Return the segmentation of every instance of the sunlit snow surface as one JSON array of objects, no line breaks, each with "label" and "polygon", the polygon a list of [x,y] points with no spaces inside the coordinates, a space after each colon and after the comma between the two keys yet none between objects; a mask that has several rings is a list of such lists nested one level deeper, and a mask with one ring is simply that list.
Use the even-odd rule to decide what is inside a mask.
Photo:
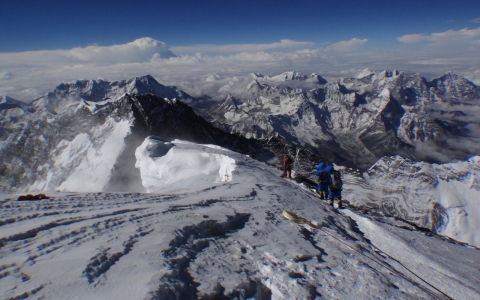
[{"label": "sunlit snow surface", "polygon": [[[137,148],[135,155],[137,159],[136,167],[140,169],[141,178],[144,186],[148,192],[177,192],[190,191],[207,188],[211,186],[215,183],[232,180],[232,172],[235,168],[235,160],[226,155],[231,151],[214,145],[198,145],[178,140],[169,143],[153,137],[148,137],[141,146]],[[202,151],[208,147],[208,152]],[[161,157],[155,154],[163,154]]]},{"label": "sunlit snow surface", "polygon": [[124,138],[130,133],[131,127],[131,120],[125,120],[117,122],[111,117],[92,134],[84,133],[77,134],[71,141],[64,140],[57,144],[53,152],[54,162],[53,166],[47,163],[40,168],[48,170],[46,177],[33,183],[28,189],[29,191],[46,190],[53,189],[63,191],[75,191],[80,189],[85,192],[91,192],[104,190],[110,179],[113,168],[124,148]]},{"label": "sunlit snow surface", "polygon": [[[480,292],[480,271],[476,262],[480,261],[480,252],[408,231],[373,222],[351,214],[358,224],[342,212],[331,208],[311,191],[293,181],[280,178],[278,171],[248,157],[218,147],[173,141],[170,146],[164,142],[150,139],[137,149],[137,163],[142,173],[142,180],[153,189],[156,181],[159,189],[154,193],[54,193],[51,200],[16,201],[17,195],[1,195],[0,203],[0,294],[6,298],[24,295],[34,299],[200,299],[387,299],[433,299],[446,297],[431,286],[456,299],[474,299]],[[312,225],[295,223],[282,217],[282,210],[292,211],[311,221]],[[153,144],[160,144],[159,149],[149,145]],[[144,164],[152,166],[146,172]],[[206,168],[202,173],[196,167]],[[312,228],[317,223],[320,229]]]}]

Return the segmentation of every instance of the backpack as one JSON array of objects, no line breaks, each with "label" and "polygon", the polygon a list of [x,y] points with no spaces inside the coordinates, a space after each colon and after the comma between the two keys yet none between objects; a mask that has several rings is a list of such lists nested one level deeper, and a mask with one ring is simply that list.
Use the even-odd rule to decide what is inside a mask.
[{"label": "backpack", "polygon": [[286,166],[291,166],[289,165],[293,164],[293,159],[288,155],[289,156],[285,156],[283,159],[283,163],[282,164]]},{"label": "backpack", "polygon": [[322,184],[328,184],[330,182],[329,177],[330,177],[328,173],[324,170],[319,174],[319,183]]},{"label": "backpack", "polygon": [[343,181],[342,181],[340,172],[338,170],[334,170],[336,171],[333,171],[333,175],[331,187],[332,190],[341,190],[343,186]]}]

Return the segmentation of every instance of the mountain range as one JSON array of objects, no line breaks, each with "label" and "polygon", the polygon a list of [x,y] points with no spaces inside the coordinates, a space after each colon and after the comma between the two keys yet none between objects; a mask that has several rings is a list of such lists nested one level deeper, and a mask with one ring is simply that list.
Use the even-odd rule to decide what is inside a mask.
[{"label": "mountain range", "polygon": [[[365,69],[355,78],[344,78],[331,84],[315,73],[308,76],[291,71],[271,77],[253,73],[241,97],[229,95],[217,101],[210,97],[195,98],[175,87],[162,85],[149,75],[121,81],[83,80],[60,84],[52,91],[28,104],[5,96],[0,103],[0,148],[1,158],[0,183],[3,191],[63,190],[68,191],[146,191],[135,163],[135,151],[148,135],[154,135],[166,140],[181,139],[203,144],[215,144],[250,156],[268,164],[278,166],[279,157],[286,152],[295,158],[295,173],[313,187],[316,178],[312,175],[319,161],[331,162],[348,167],[344,169],[347,186],[346,200],[357,207],[365,207],[383,214],[399,217],[417,225],[462,241],[472,242],[476,239],[468,232],[472,227],[461,225],[466,219],[454,216],[455,207],[465,207],[479,190],[478,185],[463,185],[467,180],[479,172],[475,164],[469,169],[459,168],[464,177],[440,175],[434,172],[427,176],[432,184],[423,185],[424,171],[418,177],[411,167],[380,168],[382,161],[405,159],[429,165],[447,160],[447,164],[458,159],[464,160],[478,153],[479,123],[474,113],[480,109],[479,88],[465,78],[449,73],[430,81],[421,76],[395,71],[375,72]],[[471,190],[467,197],[455,196],[456,201],[434,196],[416,198],[418,189],[427,191],[419,194],[437,195],[442,181],[435,180],[438,176],[463,183],[460,189]],[[458,223],[462,235],[455,234],[452,225]],[[468,204],[470,212],[476,211],[476,204]],[[220,80],[218,76],[207,80]]]},{"label": "mountain range", "polygon": [[[463,160],[480,152],[480,132],[476,115],[480,108],[480,88],[466,78],[450,73],[429,81],[420,75],[394,71],[376,72],[364,69],[356,78],[343,78],[335,82],[329,83],[324,79],[314,74],[309,77],[292,72],[270,77],[252,73],[252,81],[246,86],[243,94],[237,98],[229,94],[221,101],[192,102],[192,106],[200,114],[220,128],[251,138],[263,139],[273,136],[280,136],[314,153],[321,154],[338,164],[346,165],[366,170],[381,157],[399,155],[406,158],[431,162],[448,162],[458,159]],[[315,77],[316,87],[308,89],[294,87],[298,85]]]},{"label": "mountain range", "polygon": [[[275,160],[275,156],[286,150],[294,152],[295,146],[274,138],[262,141],[243,137],[239,135],[226,132],[213,126],[195,113],[192,108],[178,99],[190,98],[187,94],[175,88],[162,85],[150,76],[146,76],[123,81],[110,83],[105,81],[77,81],[67,84],[60,84],[54,90],[28,104],[5,97],[0,107],[1,119],[1,136],[2,170],[0,174],[2,189],[34,190],[65,189],[70,190],[78,188],[88,191],[106,190],[123,191],[143,191],[138,170],[134,168],[135,162],[134,151],[148,135],[156,135],[166,139],[179,138],[199,143],[209,143],[227,147],[263,161]],[[320,157],[303,150],[302,156],[312,161],[319,161]]]}]

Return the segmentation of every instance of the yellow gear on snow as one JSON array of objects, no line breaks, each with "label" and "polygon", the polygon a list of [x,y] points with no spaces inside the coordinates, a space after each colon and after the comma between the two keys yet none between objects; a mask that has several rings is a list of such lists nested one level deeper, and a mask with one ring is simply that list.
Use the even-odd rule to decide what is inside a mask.
[{"label": "yellow gear on snow", "polygon": [[295,213],[291,212],[292,211],[283,210],[282,212],[282,216],[285,218],[298,224],[306,224],[310,226],[315,228],[320,229],[320,226],[312,223],[312,222],[309,221]]}]

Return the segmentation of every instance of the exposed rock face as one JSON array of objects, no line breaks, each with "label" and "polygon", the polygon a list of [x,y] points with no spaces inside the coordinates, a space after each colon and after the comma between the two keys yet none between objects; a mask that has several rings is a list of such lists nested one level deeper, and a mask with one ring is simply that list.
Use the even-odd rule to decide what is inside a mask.
[{"label": "exposed rock face", "polygon": [[[287,72],[280,75],[271,77],[255,74],[254,79],[247,87],[243,97],[236,99],[235,105],[231,105],[231,95],[220,103],[215,102],[195,108],[206,118],[214,121],[216,125],[247,137],[264,139],[273,136],[280,136],[312,151],[323,154],[339,163],[367,169],[382,156],[399,155],[416,160],[423,159],[433,162],[445,162],[454,159],[465,159],[478,153],[480,133],[475,112],[480,110],[480,88],[463,77],[449,73],[429,82],[423,77],[417,74],[413,75],[395,71],[374,72],[369,70],[364,70],[355,78],[344,78],[332,84],[318,79],[318,87],[314,89],[292,88],[295,84],[310,79],[295,72]],[[465,148],[465,144],[474,145]]]}]

